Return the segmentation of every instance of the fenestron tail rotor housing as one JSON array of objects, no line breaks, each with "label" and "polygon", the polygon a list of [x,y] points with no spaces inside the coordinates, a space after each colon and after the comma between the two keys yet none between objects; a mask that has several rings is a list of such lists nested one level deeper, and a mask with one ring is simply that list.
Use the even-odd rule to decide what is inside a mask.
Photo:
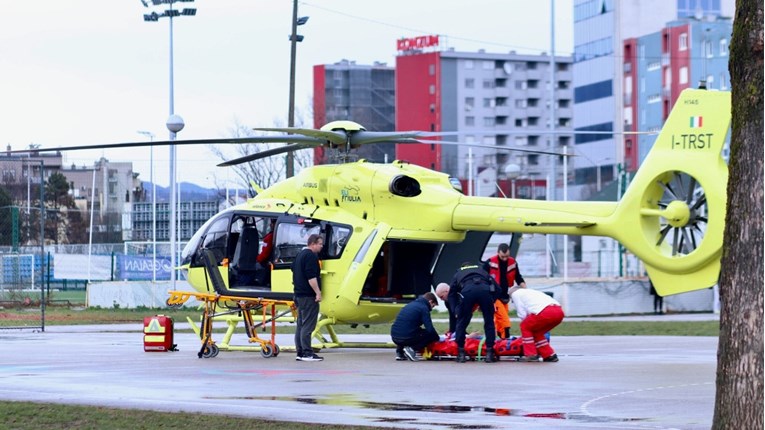
[{"label": "fenestron tail rotor housing", "polygon": [[646,240],[661,254],[666,257],[675,258],[693,254],[702,246],[710,220],[710,209],[706,194],[700,182],[694,177],[687,173],[680,171],[667,171],[656,177],[646,191],[640,211],[643,230],[646,236]]}]

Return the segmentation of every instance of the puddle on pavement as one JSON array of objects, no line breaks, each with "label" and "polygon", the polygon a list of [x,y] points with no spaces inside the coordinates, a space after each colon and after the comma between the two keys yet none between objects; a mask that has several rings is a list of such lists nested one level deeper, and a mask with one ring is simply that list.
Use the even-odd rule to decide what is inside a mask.
[{"label": "puddle on pavement", "polygon": [[[228,399],[235,400],[258,400],[294,402],[308,404],[343,406],[347,406],[367,409],[404,412],[408,411],[453,414],[463,414],[467,413],[530,418],[569,420],[580,422],[638,422],[647,420],[647,418],[624,418],[601,416],[595,416],[579,413],[556,412],[552,413],[537,413],[505,408],[497,408],[478,406],[446,405],[423,405],[403,403],[391,403],[375,402],[360,400],[350,395],[333,395],[325,397],[260,396],[224,397],[212,396],[204,398],[222,400]],[[448,427],[454,429],[491,429],[493,426],[473,425],[455,425]],[[378,418],[379,422],[404,422],[410,420],[398,418]]]}]

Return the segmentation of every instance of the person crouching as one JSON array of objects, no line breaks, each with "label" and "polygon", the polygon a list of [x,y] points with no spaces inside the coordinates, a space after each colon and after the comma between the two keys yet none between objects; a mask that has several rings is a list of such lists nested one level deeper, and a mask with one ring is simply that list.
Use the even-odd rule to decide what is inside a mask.
[{"label": "person crouching", "polygon": [[529,362],[537,362],[541,358],[546,362],[558,362],[558,357],[546,338],[545,334],[561,323],[564,317],[560,304],[550,296],[540,291],[515,286],[509,289],[510,297],[516,309],[517,315],[521,320],[520,327],[524,356],[518,361]]},{"label": "person crouching", "polygon": [[417,361],[416,351],[421,351],[428,345],[439,340],[439,336],[432,323],[430,313],[438,304],[435,294],[429,291],[403,307],[399,312],[391,328],[391,337],[397,348],[396,353],[396,360],[400,361],[404,360]]}]

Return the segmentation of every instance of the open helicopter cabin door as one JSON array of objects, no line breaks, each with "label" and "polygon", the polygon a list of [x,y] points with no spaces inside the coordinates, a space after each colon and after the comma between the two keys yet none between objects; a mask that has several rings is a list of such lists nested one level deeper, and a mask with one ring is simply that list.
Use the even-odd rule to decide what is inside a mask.
[{"label": "open helicopter cabin door", "polygon": [[439,256],[433,271],[433,285],[443,282],[450,283],[455,273],[460,267],[463,262],[468,262],[479,264],[483,253],[493,233],[494,232],[469,231],[462,242],[445,244]]},{"label": "open helicopter cabin door", "polygon": [[362,295],[366,298],[370,293],[376,295],[382,289],[387,289],[387,281],[385,277],[387,271],[382,262],[385,257],[383,246],[391,229],[389,225],[380,222],[366,237],[364,241],[354,256],[351,264],[343,280],[338,296],[345,299],[351,303],[357,304]]}]

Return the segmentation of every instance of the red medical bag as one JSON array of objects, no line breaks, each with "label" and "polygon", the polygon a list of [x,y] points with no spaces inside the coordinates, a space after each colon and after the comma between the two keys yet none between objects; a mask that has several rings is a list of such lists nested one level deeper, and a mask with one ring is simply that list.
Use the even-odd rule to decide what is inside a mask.
[{"label": "red medical bag", "polygon": [[176,346],[173,342],[174,329],[172,318],[164,315],[156,315],[156,316],[144,318],[144,351],[150,352],[159,351],[176,351]]}]

